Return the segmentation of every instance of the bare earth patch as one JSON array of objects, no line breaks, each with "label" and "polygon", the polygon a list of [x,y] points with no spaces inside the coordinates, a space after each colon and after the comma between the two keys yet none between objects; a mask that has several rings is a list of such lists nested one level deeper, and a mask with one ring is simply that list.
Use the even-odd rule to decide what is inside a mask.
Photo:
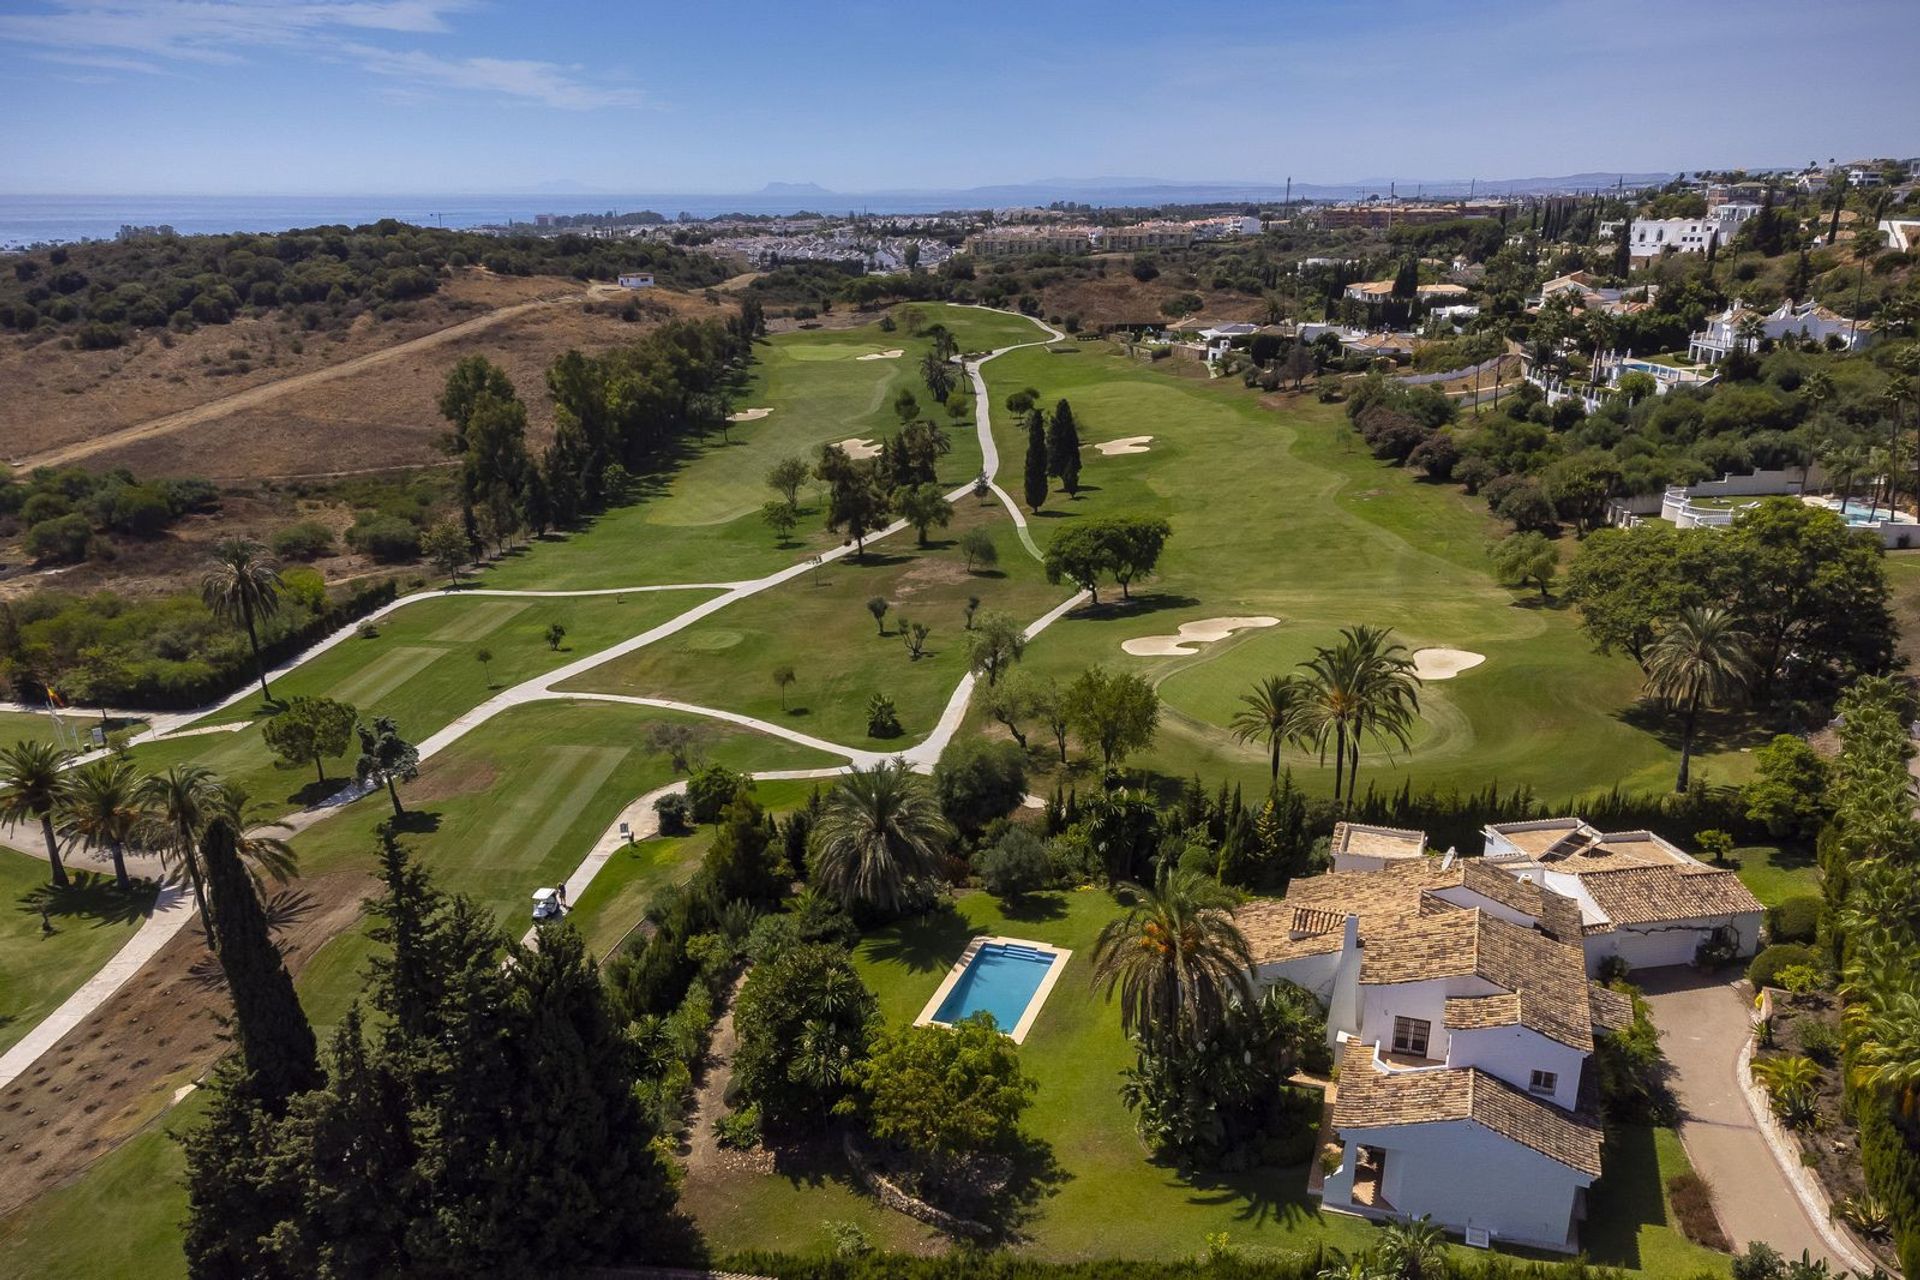
[{"label": "bare earth patch", "polygon": [[421,769],[419,777],[409,788],[409,800],[418,803],[438,803],[463,795],[478,794],[490,789],[497,780],[497,772],[490,764],[482,763],[474,764],[458,770],[444,767],[436,768],[437,760],[429,760]]},{"label": "bare earth patch", "polygon": [[1096,449],[1104,456],[1114,456],[1149,453],[1148,444],[1154,437],[1150,435],[1143,435],[1096,443],[1089,446]]},{"label": "bare earth patch", "polygon": [[1159,656],[1186,655],[1198,652],[1196,645],[1209,643],[1226,638],[1239,630],[1271,627],[1279,624],[1280,619],[1269,616],[1248,616],[1244,617],[1222,617],[1181,624],[1178,635],[1153,635],[1133,638],[1122,642],[1123,651],[1135,656]]},{"label": "bare earth patch", "polygon": [[868,361],[900,358],[904,353],[904,349],[891,349],[880,352],[873,352],[860,355],[856,358],[861,361]]},{"label": "bare earth patch", "polygon": [[878,456],[880,448],[874,441],[862,438],[850,438],[839,442],[836,446],[851,458],[857,460],[872,458]]},{"label": "bare earth patch", "polygon": [[756,421],[770,415],[773,410],[768,407],[758,407],[740,410],[727,416],[727,421],[738,423]]},{"label": "bare earth patch", "polygon": [[1462,672],[1484,663],[1485,656],[1475,652],[1445,648],[1427,648],[1418,650],[1414,654],[1415,672],[1422,681],[1450,680]]}]

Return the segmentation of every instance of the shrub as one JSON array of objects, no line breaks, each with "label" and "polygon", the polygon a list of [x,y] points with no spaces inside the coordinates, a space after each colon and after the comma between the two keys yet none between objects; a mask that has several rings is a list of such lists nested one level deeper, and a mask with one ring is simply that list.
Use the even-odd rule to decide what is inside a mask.
[{"label": "shrub", "polygon": [[23,542],[24,551],[35,560],[44,563],[67,564],[77,563],[85,559],[92,544],[92,529],[86,518],[78,513],[70,513],[34,524],[28,531]]},{"label": "shrub", "polygon": [[1698,1173],[1688,1170],[1673,1175],[1667,1182],[1668,1195],[1675,1216],[1684,1234],[1695,1243],[1722,1252],[1730,1250],[1731,1243],[1720,1226],[1712,1204],[1709,1185]]},{"label": "shrub", "polygon": [[415,560],[420,556],[421,536],[419,529],[411,522],[397,516],[374,515],[361,517],[347,533],[347,542],[356,550],[382,563],[395,563]]},{"label": "shrub", "polygon": [[1825,902],[1819,895],[1805,894],[1786,898],[1768,910],[1768,934],[1771,943],[1809,943],[1814,942]]},{"label": "shrub", "polygon": [[715,1123],[716,1140],[719,1146],[739,1150],[751,1149],[759,1144],[761,1135],[760,1114],[757,1105],[750,1105],[743,1108],[730,1112]]},{"label": "shrub", "polygon": [[692,820],[698,824],[718,822],[722,812],[742,790],[750,786],[749,780],[717,763],[708,765],[689,776],[686,796]]},{"label": "shrub", "polygon": [[334,549],[334,536],[326,526],[315,521],[303,521],[277,531],[271,536],[270,543],[273,553],[282,560],[309,561],[331,553]]},{"label": "shrub", "polygon": [[982,850],[975,858],[976,868],[987,891],[1000,898],[1014,898],[1047,886],[1053,878],[1052,858],[1046,843],[1028,827],[1015,825],[1009,827],[998,841]]},{"label": "shrub", "polygon": [[1842,1044],[1842,1038],[1837,1027],[1830,1023],[1809,1017],[1803,1017],[1795,1024],[1800,1048],[1806,1056],[1825,1066],[1831,1066],[1837,1061]]},{"label": "shrub", "polygon": [[653,807],[658,818],[660,833],[664,835],[684,835],[691,830],[690,816],[691,808],[687,795],[682,792],[671,792],[656,800]]},{"label": "shrub", "polygon": [[870,697],[867,709],[867,732],[870,737],[885,739],[900,736],[903,731],[893,701],[884,693],[875,693]]},{"label": "shrub", "polygon": [[1750,963],[1747,973],[1748,979],[1756,989],[1779,986],[1779,974],[1783,969],[1797,965],[1817,965],[1820,958],[1812,947],[1799,943],[1780,943],[1763,948]]}]

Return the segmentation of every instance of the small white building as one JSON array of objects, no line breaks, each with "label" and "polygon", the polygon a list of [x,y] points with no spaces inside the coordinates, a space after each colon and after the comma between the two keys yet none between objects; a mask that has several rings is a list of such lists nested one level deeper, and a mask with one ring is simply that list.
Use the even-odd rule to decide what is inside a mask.
[{"label": "small white building", "polygon": [[1653,259],[1670,250],[1681,253],[1705,253],[1715,244],[1720,234],[1720,225],[1711,218],[1647,219],[1633,218],[1629,235],[1629,253],[1632,258]]},{"label": "small white building", "polygon": [[1330,849],[1333,869],[1337,871],[1376,871],[1384,869],[1389,863],[1425,858],[1425,832],[1356,823],[1337,822],[1333,830]]},{"label": "small white building", "polygon": [[654,273],[650,272],[623,272],[618,275],[617,283],[620,288],[634,290],[652,288],[655,283]]},{"label": "small white building", "polygon": [[1749,956],[1758,949],[1763,907],[1732,870],[1710,867],[1649,830],[1603,833],[1577,817],[1488,825],[1485,829],[1485,863],[1574,901],[1581,911],[1581,940],[1589,970],[1597,972],[1604,961],[1617,955],[1635,969],[1691,964],[1702,946],[1715,942],[1731,944],[1734,956]]},{"label": "small white building", "polygon": [[[1504,1242],[1566,1252],[1576,1250],[1586,1191],[1601,1174],[1601,1128],[1579,1109],[1582,1081],[1597,1035],[1631,1024],[1631,1001],[1588,980],[1580,943],[1581,913],[1572,900],[1477,859],[1410,857],[1403,850],[1426,842],[1423,833],[1348,826],[1342,844],[1349,857],[1376,857],[1378,869],[1337,871],[1292,882],[1285,899],[1255,900],[1235,912],[1255,958],[1256,981],[1292,980],[1312,991],[1327,1005],[1329,1038],[1340,1051],[1340,1071],[1331,1122],[1341,1161],[1322,1181],[1323,1208],[1373,1217],[1426,1217],[1475,1243]],[[1355,852],[1377,834],[1393,848],[1378,855]]]}]

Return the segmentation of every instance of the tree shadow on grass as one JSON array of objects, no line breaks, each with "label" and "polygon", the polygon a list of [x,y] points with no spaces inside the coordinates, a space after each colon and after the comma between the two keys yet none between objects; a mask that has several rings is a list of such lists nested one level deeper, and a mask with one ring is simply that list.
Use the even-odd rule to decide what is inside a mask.
[{"label": "tree shadow on grass", "polygon": [[390,815],[384,821],[394,833],[402,835],[428,835],[438,831],[442,820],[439,811],[412,809],[398,816]]},{"label": "tree shadow on grass", "polygon": [[[1760,711],[1748,707],[1729,711],[1704,711],[1699,715],[1693,746],[1695,756],[1765,746],[1780,730]],[[1615,713],[1618,720],[1659,740],[1667,749],[1679,752],[1684,734],[1684,715],[1651,699],[1642,698]]]},{"label": "tree shadow on grass", "polygon": [[1064,895],[1057,892],[1046,892],[1008,897],[1001,900],[1001,911],[1007,919],[1024,923],[1037,923],[1058,920],[1068,914]]},{"label": "tree shadow on grass", "polygon": [[314,806],[347,788],[351,784],[349,779],[330,778],[323,782],[316,779],[306,783],[286,796],[286,802],[300,808],[306,808]]},{"label": "tree shadow on grass", "polygon": [[1043,1202],[1055,1195],[1074,1176],[1059,1164],[1050,1144],[1022,1133],[1010,1155],[1010,1173],[1004,1185],[984,1199],[974,1198],[954,1206],[960,1211],[993,1231],[991,1242],[1002,1245],[1017,1243],[1024,1239],[1022,1229],[1038,1216]]},{"label": "tree shadow on grass", "polygon": [[926,914],[901,920],[891,931],[869,937],[862,945],[865,955],[875,962],[901,965],[915,973],[943,970],[951,966],[977,932],[974,926],[949,903],[944,902]]},{"label": "tree shadow on grass", "polygon": [[1604,1173],[1590,1192],[1590,1205],[1582,1235],[1582,1244],[1593,1261],[1608,1266],[1637,1270],[1642,1265],[1638,1234],[1641,1226],[1667,1226],[1654,1131],[1646,1125],[1624,1125],[1609,1127],[1602,1153]]},{"label": "tree shadow on grass", "polygon": [[18,909],[24,914],[45,916],[57,931],[68,922],[88,922],[94,928],[125,925],[143,918],[152,904],[157,889],[150,881],[136,880],[130,889],[122,891],[110,874],[85,871],[70,871],[71,884],[63,889],[47,884],[37,885],[20,896]]},{"label": "tree shadow on grass", "polygon": [[1117,620],[1146,616],[1166,610],[1194,607],[1203,603],[1199,599],[1182,594],[1153,592],[1134,596],[1129,599],[1104,600],[1097,606],[1086,606],[1081,609],[1078,616],[1088,619]]},{"label": "tree shadow on grass", "polygon": [[1233,1205],[1236,1220],[1255,1227],[1275,1223],[1297,1226],[1317,1221],[1318,1211],[1305,1196],[1306,1172],[1304,1165],[1284,1168],[1263,1167],[1237,1172],[1202,1170],[1182,1172],[1158,1160],[1155,1165],[1164,1169],[1172,1186],[1186,1187],[1188,1203],[1212,1207]]}]

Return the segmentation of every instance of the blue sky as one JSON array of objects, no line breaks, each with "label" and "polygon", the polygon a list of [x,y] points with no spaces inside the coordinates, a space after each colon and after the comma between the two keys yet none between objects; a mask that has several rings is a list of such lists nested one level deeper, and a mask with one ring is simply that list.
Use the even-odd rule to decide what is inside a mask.
[{"label": "blue sky", "polygon": [[809,181],[851,192],[1116,175],[1249,181],[1513,177],[1920,154],[1920,39],[1911,0],[1685,5],[1666,0],[1257,0],[1226,6],[1157,3],[760,3],[461,0],[0,0],[0,81],[9,87],[0,151],[0,194],[510,192],[564,181],[603,192],[749,192],[770,181]]}]

